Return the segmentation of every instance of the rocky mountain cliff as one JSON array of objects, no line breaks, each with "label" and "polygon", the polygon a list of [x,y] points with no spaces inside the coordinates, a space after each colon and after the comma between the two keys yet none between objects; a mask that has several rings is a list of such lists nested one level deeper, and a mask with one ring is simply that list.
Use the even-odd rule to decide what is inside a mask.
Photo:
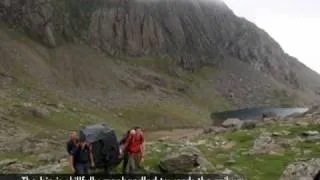
[{"label": "rocky mountain cliff", "polygon": [[[292,164],[285,170],[284,166],[300,157],[319,157],[319,145],[311,142],[319,142],[319,121],[318,108],[302,117],[290,117],[285,120],[276,118],[266,118],[262,121],[248,121],[244,124],[241,120],[231,119],[223,123],[225,127],[211,127],[212,122],[209,116],[212,111],[216,112],[240,108],[265,106],[269,107],[306,106],[320,103],[320,76],[283,51],[278,43],[265,32],[247,20],[238,17],[221,1],[197,0],[0,0],[0,171],[7,173],[69,173],[64,145],[68,133],[84,125],[99,123],[106,123],[120,135],[130,127],[139,125],[145,129],[148,141],[147,156],[145,163],[146,169],[153,170],[159,163],[161,158],[171,154],[171,150],[181,152],[178,148],[191,145],[199,148],[195,153],[201,153],[200,169],[214,168],[213,172],[223,170],[240,172],[250,178],[263,179],[277,179],[284,170],[283,179],[305,175],[314,176],[319,166],[319,158],[306,163],[312,168],[305,172],[305,163]],[[169,136],[180,143],[176,144],[166,140]],[[305,132],[316,136],[300,137]],[[193,141],[189,141],[190,136],[199,136]],[[202,129],[205,125],[205,131],[209,135],[202,135]],[[178,165],[188,167],[195,162]],[[251,168],[253,164],[262,168]],[[160,142],[149,142],[156,139]]]},{"label": "rocky mountain cliff", "polygon": [[[169,0],[154,0],[150,1],[128,0],[70,0],[66,1],[60,0],[0,0],[0,20],[16,31],[27,34],[32,38],[52,50],[62,49],[68,46],[83,44],[94,49],[98,52],[117,59],[129,57],[128,63],[137,64],[137,58],[150,58],[143,64],[154,63],[155,58],[157,63],[162,61],[165,65],[167,75],[180,79],[187,73],[195,73],[206,67],[213,68],[209,72],[218,71],[201,80],[201,86],[196,88],[201,89],[201,94],[209,95],[211,91],[216,91],[234,105],[234,108],[260,105],[279,104],[280,99],[284,97],[289,100],[298,99],[296,104],[304,105],[317,102],[320,85],[319,75],[302,64],[296,59],[285,53],[277,42],[271,38],[268,34],[249,21],[238,17],[222,1],[180,0],[175,1]],[[80,60],[70,62],[75,69]],[[63,73],[65,67],[61,65],[57,70]],[[64,62],[63,56],[58,61]],[[85,62],[82,66],[89,66]],[[97,79],[93,77],[92,83]],[[160,69],[156,65],[154,69]]]}]

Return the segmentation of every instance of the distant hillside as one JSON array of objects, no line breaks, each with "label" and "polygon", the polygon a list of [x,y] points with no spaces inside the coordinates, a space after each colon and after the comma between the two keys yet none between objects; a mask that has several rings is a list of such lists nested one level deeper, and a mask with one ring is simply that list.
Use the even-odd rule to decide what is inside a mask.
[{"label": "distant hillside", "polygon": [[196,0],[173,1],[169,0],[140,1],[82,0],[1,0],[0,5],[1,33],[0,54],[4,58],[0,59],[2,78],[14,77],[17,82],[12,84],[19,86],[19,81],[29,84],[27,86],[46,88],[74,98],[85,99],[95,99],[109,108],[147,104],[167,103],[189,108],[196,113],[248,107],[267,106],[302,106],[315,104],[319,101],[320,79],[317,74],[283,51],[279,44],[265,32],[249,21],[238,17],[221,1],[212,2]]},{"label": "distant hillside", "polygon": [[[17,0],[0,0],[0,171],[6,173],[70,173],[64,145],[71,130],[77,130],[81,126],[98,123],[105,123],[116,131],[120,138],[131,127],[139,125],[145,130],[148,143],[145,165],[150,170],[158,166],[160,159],[181,147],[196,146],[207,159],[202,158],[201,163],[212,164],[216,172],[225,169],[245,174],[249,178],[264,179],[274,179],[279,177],[287,164],[299,157],[317,157],[319,153],[317,143],[302,143],[300,136],[303,132],[313,135],[317,134],[319,116],[315,113],[299,118],[290,118],[286,121],[275,119],[266,120],[266,124],[253,121],[247,125],[236,120],[231,120],[232,128],[211,127],[210,113],[249,107],[272,107],[309,106],[320,102],[320,76],[283,51],[278,43],[265,32],[247,20],[237,17],[223,2],[188,0]],[[188,139],[203,132],[203,126],[207,135],[201,135],[193,141]],[[235,131],[234,126],[251,129]],[[178,140],[177,146],[166,138]],[[263,152],[267,154],[249,154],[253,151],[258,153]],[[291,167],[286,174],[291,175]],[[149,139],[158,141],[152,143]],[[314,141],[319,139],[316,135]]]}]

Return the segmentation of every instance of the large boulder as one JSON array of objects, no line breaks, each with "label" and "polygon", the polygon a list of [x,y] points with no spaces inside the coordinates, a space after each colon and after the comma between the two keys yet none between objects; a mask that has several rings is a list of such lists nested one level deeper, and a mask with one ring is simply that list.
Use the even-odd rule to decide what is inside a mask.
[{"label": "large boulder", "polygon": [[3,169],[1,168],[6,167],[12,164],[14,164],[19,160],[15,159],[7,159],[0,161],[0,169]]},{"label": "large boulder", "polygon": [[282,154],[284,151],[284,149],[281,145],[277,144],[275,140],[267,134],[262,134],[254,141],[254,145],[253,146],[249,152],[249,154],[254,155],[260,154],[277,155]]},{"label": "large boulder", "polygon": [[184,147],[179,150],[178,152],[174,152],[171,154],[169,154],[160,161],[159,166],[161,171],[164,172],[168,173],[187,172],[208,172],[213,169],[213,168],[212,164],[203,157],[201,153],[198,149],[194,147],[188,146],[189,147]]},{"label": "large boulder", "polygon": [[219,134],[224,133],[230,131],[226,128],[222,127],[211,126],[213,127],[207,127],[203,129],[203,133],[206,134],[212,133],[215,134]]},{"label": "large boulder", "polygon": [[30,117],[45,119],[49,117],[50,115],[50,113],[48,109],[41,107],[37,107],[30,105],[32,106],[22,106],[22,110],[26,116],[32,116]]},{"label": "large boulder", "polygon": [[253,129],[257,127],[257,125],[259,122],[255,120],[245,120],[245,122],[244,120],[241,128],[244,129]]},{"label": "large boulder", "polygon": [[304,116],[311,115],[316,115],[320,114],[320,105],[316,105],[316,106],[311,107],[307,112],[303,113]]},{"label": "large boulder", "polygon": [[280,179],[281,180],[311,180],[318,179],[320,178],[316,178],[320,170],[320,158],[311,159],[311,160],[295,162],[287,166]]},{"label": "large boulder", "polygon": [[222,127],[227,128],[237,129],[237,130],[242,128],[243,124],[243,123],[244,122],[239,119],[233,118],[231,118],[226,120],[222,123]]}]

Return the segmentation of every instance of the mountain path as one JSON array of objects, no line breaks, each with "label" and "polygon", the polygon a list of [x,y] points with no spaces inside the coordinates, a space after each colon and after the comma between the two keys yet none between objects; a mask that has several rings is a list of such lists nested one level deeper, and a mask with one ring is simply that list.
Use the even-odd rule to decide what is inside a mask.
[{"label": "mountain path", "polygon": [[187,129],[181,129],[165,130],[161,130],[155,131],[145,132],[146,140],[149,141],[172,141],[186,140],[190,140],[194,138],[203,133],[203,129],[201,128],[189,128]]}]

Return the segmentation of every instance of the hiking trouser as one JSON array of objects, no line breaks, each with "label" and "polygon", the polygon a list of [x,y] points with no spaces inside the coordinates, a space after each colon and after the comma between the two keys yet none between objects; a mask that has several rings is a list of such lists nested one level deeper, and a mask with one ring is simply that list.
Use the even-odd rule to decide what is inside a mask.
[{"label": "hiking trouser", "polygon": [[106,174],[110,174],[111,169],[109,163],[107,162],[105,162],[104,167],[104,173]]},{"label": "hiking trouser", "polygon": [[126,169],[128,165],[129,155],[126,151],[123,157],[123,161],[122,172],[124,175],[126,173]]},{"label": "hiking trouser", "polygon": [[77,163],[75,166],[75,170],[76,174],[88,174],[88,170],[89,168],[88,163]]},{"label": "hiking trouser", "polygon": [[140,153],[132,153],[134,154],[129,154],[128,157],[128,164],[126,168],[126,171],[124,172],[131,174],[131,173],[135,173],[138,169],[141,169],[141,162],[142,154]]}]

